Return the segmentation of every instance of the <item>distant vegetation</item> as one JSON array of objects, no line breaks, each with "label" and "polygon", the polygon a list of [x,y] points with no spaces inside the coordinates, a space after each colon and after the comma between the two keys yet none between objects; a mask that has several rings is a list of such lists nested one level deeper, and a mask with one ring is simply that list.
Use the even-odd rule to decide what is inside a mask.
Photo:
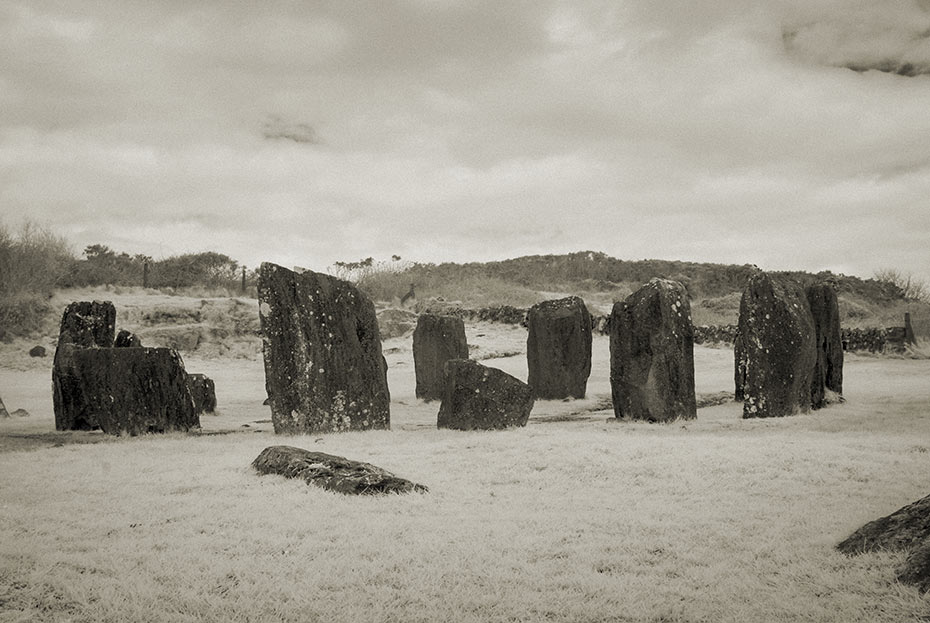
[{"label": "distant vegetation", "polygon": [[[420,305],[432,298],[456,301],[467,307],[514,306],[523,308],[561,293],[577,294],[602,312],[653,277],[671,278],[684,284],[690,293],[695,324],[724,324],[734,322],[741,290],[756,267],[749,265],[730,265],[663,260],[621,260],[599,252],[585,251],[560,255],[537,255],[484,263],[415,263],[394,255],[388,260],[364,259],[351,262],[337,262],[327,269],[331,274],[354,282],[374,300],[388,303],[397,302],[413,285]],[[120,252],[102,244],[88,245],[78,257],[66,240],[29,221],[13,231],[0,224],[0,334],[23,335],[38,329],[42,317],[49,312],[48,301],[55,289],[104,286],[147,287],[170,293],[196,291],[196,296],[255,294],[256,273],[224,254],[213,252],[186,254],[160,259]],[[819,273],[794,272],[784,273],[804,283],[826,280],[832,282],[838,291],[844,323],[856,326],[900,326],[905,308],[912,312],[918,333],[930,334],[930,309],[927,284],[890,268],[869,279],[823,272]]]}]

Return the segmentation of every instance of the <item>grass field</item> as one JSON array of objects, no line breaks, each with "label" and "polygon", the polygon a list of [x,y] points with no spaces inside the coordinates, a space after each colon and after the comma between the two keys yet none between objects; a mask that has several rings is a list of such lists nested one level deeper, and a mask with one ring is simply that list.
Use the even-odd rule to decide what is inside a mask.
[{"label": "grass field", "polygon": [[[894,581],[903,554],[840,555],[832,546],[862,524],[930,493],[930,360],[848,357],[846,369],[846,403],[812,414],[772,420],[743,421],[736,402],[699,410],[698,420],[665,425],[609,421],[606,338],[597,337],[588,399],[538,402],[527,428],[500,432],[460,432],[434,429],[438,404],[415,401],[409,337],[386,342],[392,397],[392,431],[288,437],[271,434],[259,360],[187,359],[187,369],[206,372],[216,379],[221,414],[202,417],[204,434],[112,439],[99,433],[54,433],[47,369],[0,369],[0,390],[9,409],[25,407],[32,417],[0,421],[0,621],[719,621],[930,621],[930,598]],[[259,476],[248,466],[264,447],[283,443],[369,461],[431,488],[427,495],[349,498],[275,476]],[[731,352],[696,348],[697,392],[731,390]],[[526,339],[522,329],[470,324],[468,342],[503,347]],[[485,361],[525,379],[524,355]]]}]

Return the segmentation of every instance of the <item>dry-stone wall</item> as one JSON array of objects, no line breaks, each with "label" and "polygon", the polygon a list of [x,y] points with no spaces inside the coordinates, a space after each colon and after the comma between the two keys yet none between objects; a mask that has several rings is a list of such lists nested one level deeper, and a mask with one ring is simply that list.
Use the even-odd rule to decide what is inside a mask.
[{"label": "dry-stone wall", "polygon": [[349,282],[311,271],[298,273],[270,263],[263,263],[259,269],[258,294],[267,392],[272,413],[272,421],[276,433],[317,433],[390,428],[390,420],[386,362],[382,354],[379,330],[373,303]]},{"label": "dry-stone wall", "polygon": [[696,402],[694,380],[693,335],[689,302],[685,287],[676,281],[653,279],[623,301],[614,304],[610,326],[610,375],[613,404],[616,417],[665,422],[680,418],[691,419],[696,417]]},{"label": "dry-stone wall", "polygon": [[527,315],[528,333],[527,344],[528,382],[536,398],[547,399],[584,398],[588,379],[591,371],[592,343],[592,325],[591,316],[581,298],[573,296],[561,299],[544,301],[531,307]]}]

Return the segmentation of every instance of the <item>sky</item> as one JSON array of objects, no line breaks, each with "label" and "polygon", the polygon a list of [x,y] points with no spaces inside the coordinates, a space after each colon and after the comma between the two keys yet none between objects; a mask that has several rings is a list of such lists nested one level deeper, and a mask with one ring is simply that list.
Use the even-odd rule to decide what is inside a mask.
[{"label": "sky", "polygon": [[685,3],[666,0],[437,0],[201,2],[182,0],[0,0],[0,221],[9,227],[29,218],[68,238],[77,254],[90,243],[160,258],[187,252],[218,251],[253,267],[264,261],[321,270],[335,262],[398,255],[409,261],[482,261],[594,249],[625,260],[650,258],[757,265],[767,270],[826,270],[867,277],[891,267],[930,281],[930,0],[693,0]]}]

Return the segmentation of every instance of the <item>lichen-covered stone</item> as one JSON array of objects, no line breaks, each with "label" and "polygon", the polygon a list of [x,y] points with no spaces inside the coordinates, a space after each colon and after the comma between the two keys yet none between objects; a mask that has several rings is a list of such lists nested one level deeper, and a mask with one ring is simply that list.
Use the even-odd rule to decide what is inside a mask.
[{"label": "lichen-covered stone", "polygon": [[826,402],[826,389],[841,395],[843,390],[843,364],[844,360],[839,308],[836,294],[832,286],[826,283],[810,285],[805,291],[814,323],[816,352],[817,356],[812,378],[811,393],[811,405],[815,410],[823,407]]},{"label": "lichen-covered stone", "polygon": [[267,395],[270,400],[273,425],[276,433],[317,433],[390,428],[390,420],[386,362],[382,354],[379,330],[373,303],[350,283],[311,271],[299,274],[271,263],[263,263],[259,269],[258,292]]},{"label": "lichen-covered stone", "polygon": [[204,374],[198,373],[188,374],[188,384],[194,403],[196,413],[214,413],[217,403],[215,391],[215,384],[213,380]]},{"label": "lichen-covered stone", "polygon": [[377,466],[319,452],[312,452],[291,446],[271,446],[262,451],[258,457],[251,464],[260,474],[277,474],[289,478],[299,478],[310,484],[332,491],[345,494],[372,494],[425,492],[429,490],[424,486],[399,477]]},{"label": "lichen-covered stone", "polygon": [[535,400],[529,385],[498,369],[485,366],[471,360],[454,359],[446,362],[444,367],[445,385],[437,421],[437,427],[464,430],[484,430],[499,429],[526,425]]},{"label": "lichen-covered stone", "polygon": [[811,403],[811,387],[817,356],[814,323],[807,298],[799,285],[787,279],[781,279],[760,271],[750,278],[741,298],[738,328],[744,354],[745,370],[743,418],[785,416],[809,411]]},{"label": "lichen-covered stone", "polygon": [[528,382],[537,399],[584,398],[591,369],[592,341],[592,318],[582,299],[576,296],[541,302],[531,307],[527,314],[528,339],[527,344]]},{"label": "lichen-covered stone", "polygon": [[696,403],[694,379],[693,328],[687,292],[679,282],[655,278],[624,300],[614,304],[610,324],[610,377],[615,417],[658,422],[666,422],[678,419],[692,419],[696,417]]},{"label": "lichen-covered stone", "polygon": [[53,363],[52,375],[53,389],[53,405],[57,430],[91,430],[98,427],[93,414],[83,410],[86,403],[81,396],[81,388],[71,371],[72,354],[77,350],[85,348],[108,348],[113,346],[116,312],[114,305],[108,301],[82,302],[69,303],[62,316],[59,336]]},{"label": "lichen-covered stone", "polygon": [[421,314],[418,319],[413,335],[413,353],[416,381],[415,396],[426,401],[442,399],[444,386],[444,364],[450,359],[468,359],[468,348],[463,319],[455,316],[431,314]]},{"label": "lichen-covered stone", "polygon": [[102,430],[110,434],[124,434],[135,435],[154,432],[185,431],[200,427],[182,360],[176,351],[163,348],[75,348],[72,354],[71,370],[76,384],[80,389],[78,409],[82,413],[89,414]]}]

